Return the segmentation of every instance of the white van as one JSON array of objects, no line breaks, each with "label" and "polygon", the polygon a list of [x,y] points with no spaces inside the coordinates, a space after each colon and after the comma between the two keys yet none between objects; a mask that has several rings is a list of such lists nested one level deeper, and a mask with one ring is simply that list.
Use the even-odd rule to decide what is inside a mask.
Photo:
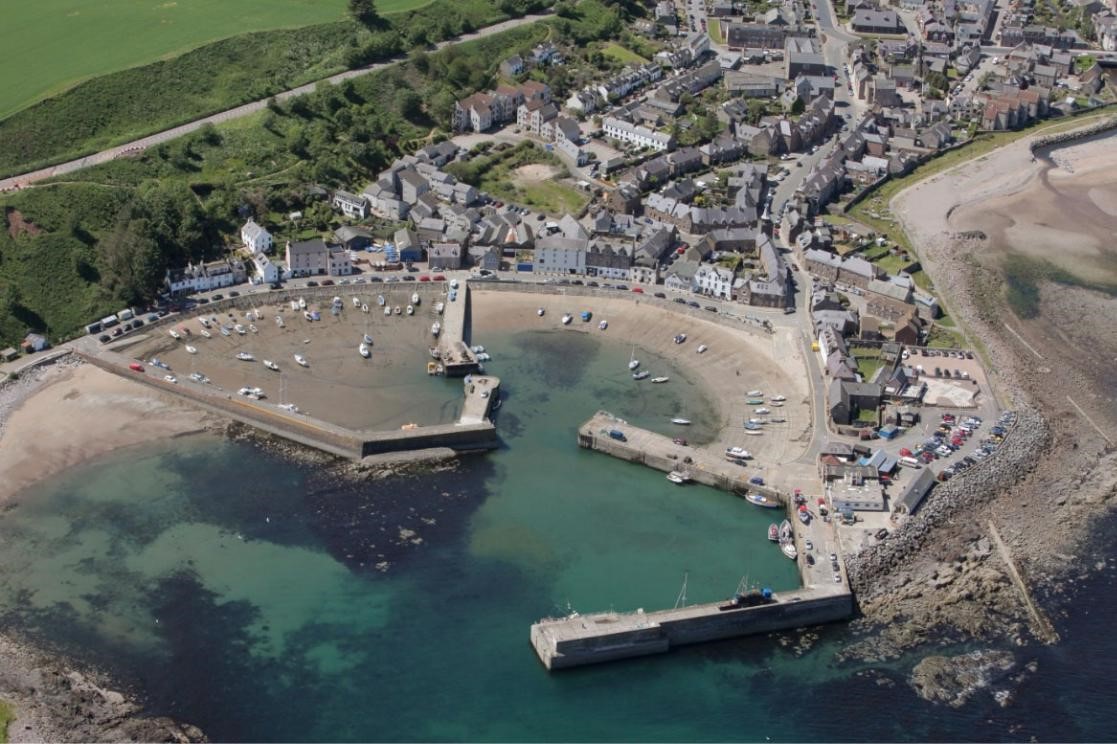
[{"label": "white van", "polygon": [[913,457],[901,457],[898,461],[899,465],[915,469],[919,469],[923,466],[920,461]]}]

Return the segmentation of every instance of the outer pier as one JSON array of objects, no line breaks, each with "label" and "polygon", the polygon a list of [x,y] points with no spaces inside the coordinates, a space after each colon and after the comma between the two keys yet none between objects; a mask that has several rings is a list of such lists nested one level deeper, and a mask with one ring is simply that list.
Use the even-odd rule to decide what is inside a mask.
[{"label": "outer pier", "polygon": [[548,670],[560,669],[666,652],[676,646],[730,638],[844,620],[853,615],[852,595],[842,585],[830,589],[805,589],[773,595],[771,601],[750,606],[746,603],[737,604],[731,601],[649,612],[639,610],[633,613],[601,613],[557,619],[545,619],[531,626],[531,641],[541,661]]}]

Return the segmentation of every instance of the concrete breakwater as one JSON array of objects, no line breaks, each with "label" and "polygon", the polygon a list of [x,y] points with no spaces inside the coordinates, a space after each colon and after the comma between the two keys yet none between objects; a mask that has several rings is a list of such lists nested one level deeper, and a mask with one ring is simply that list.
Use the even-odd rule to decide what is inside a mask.
[{"label": "concrete breakwater", "polygon": [[543,620],[531,626],[530,639],[540,660],[548,670],[560,669],[666,652],[674,647],[845,620],[853,615],[852,595],[843,587],[803,589],[772,595],[769,601],[757,596],[754,604],[749,602],[750,598],[649,612],[618,613],[612,612]]},{"label": "concrete breakwater", "polygon": [[1041,155],[1040,151],[1054,148],[1077,140],[1089,138],[1117,128],[1117,117],[1112,117],[1085,128],[1038,137],[1029,142],[1029,148],[1033,155]]},{"label": "concrete breakwater", "polygon": [[989,499],[992,494],[1014,483],[1031,471],[1048,438],[1049,430],[1045,419],[1035,409],[1020,409],[1015,428],[993,455],[981,464],[935,487],[919,511],[886,540],[847,558],[846,566],[851,586],[859,595],[868,596],[881,589],[876,579],[902,567],[907,559],[922,550],[931,538],[933,531],[967,510]]}]

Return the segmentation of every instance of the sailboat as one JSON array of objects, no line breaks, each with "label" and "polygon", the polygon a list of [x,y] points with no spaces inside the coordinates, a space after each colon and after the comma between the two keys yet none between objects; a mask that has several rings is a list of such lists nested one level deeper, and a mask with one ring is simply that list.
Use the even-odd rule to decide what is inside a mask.
[{"label": "sailboat", "polygon": [[631,370],[636,370],[640,365],[640,361],[635,358],[635,348],[633,344],[628,367]]},{"label": "sailboat", "polygon": [[671,423],[678,425],[691,425],[691,420],[679,417],[671,418]]},{"label": "sailboat", "polygon": [[371,354],[369,348],[364,342],[359,345],[359,352],[362,357],[366,359],[370,358]]},{"label": "sailboat", "polygon": [[632,378],[637,381],[645,379],[650,376],[650,372],[646,370],[641,370],[643,371],[633,372]]},{"label": "sailboat", "polygon": [[660,384],[668,382],[670,378],[666,376],[659,376],[651,379],[651,383]]}]

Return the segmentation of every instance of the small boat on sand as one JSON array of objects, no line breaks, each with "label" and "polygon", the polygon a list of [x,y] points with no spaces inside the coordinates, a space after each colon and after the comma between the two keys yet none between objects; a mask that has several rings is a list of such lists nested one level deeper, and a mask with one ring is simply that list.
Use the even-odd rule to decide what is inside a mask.
[{"label": "small boat on sand", "polygon": [[242,324],[235,324],[234,329],[238,335],[245,335],[247,332],[245,328]]},{"label": "small boat on sand", "polygon": [[566,313],[562,316],[561,321],[563,325],[569,325],[572,321],[573,317],[570,313]]},{"label": "small boat on sand", "polygon": [[635,372],[632,374],[632,378],[637,381],[645,379],[650,376],[650,372],[646,370]]},{"label": "small boat on sand", "polygon": [[231,331],[228,327],[222,326],[220,329],[221,334],[226,337],[230,337],[231,335]]},{"label": "small boat on sand", "polygon": [[690,425],[691,421],[687,419],[679,417],[671,418],[671,423],[678,425]]},{"label": "small boat on sand", "polygon": [[735,460],[751,459],[751,453],[747,450],[740,447],[730,447],[725,450],[725,455],[728,459]]},{"label": "small boat on sand", "polygon": [[658,376],[660,377],[655,377],[651,379],[652,383],[660,384],[668,382],[670,378],[666,376]]},{"label": "small boat on sand", "polygon": [[361,311],[364,313],[368,313],[369,312],[369,308],[367,304],[362,303],[361,307]]},{"label": "small boat on sand", "polygon": [[542,318],[545,314],[545,310],[542,306],[537,309],[537,315]]},{"label": "small boat on sand", "polygon": [[779,395],[772,396],[770,399],[771,402],[783,402],[787,400],[786,396],[777,394]]},{"label": "small boat on sand", "polygon": [[797,557],[797,550],[793,541],[788,541],[784,542],[781,542],[780,547],[785,556],[794,561]]},{"label": "small boat on sand", "polygon": [[190,345],[186,345],[185,348],[188,353],[192,354],[196,354],[197,350],[194,346]]},{"label": "small boat on sand", "polygon": [[603,319],[599,323],[599,329],[602,330],[606,330],[608,327],[608,321]]},{"label": "small boat on sand", "polygon": [[377,305],[383,307],[386,303],[385,299],[383,295],[378,295],[377,298]]},{"label": "small boat on sand", "polygon": [[304,356],[298,354],[294,354],[294,359],[298,365],[305,367],[309,367],[309,364],[307,360]]},{"label": "small boat on sand", "polygon": [[763,397],[763,390],[751,390],[746,393],[747,396],[752,397]]},{"label": "small boat on sand", "polygon": [[370,346],[373,345],[373,340],[371,336],[367,334],[364,334],[362,339],[363,343]]},{"label": "small boat on sand", "polygon": [[269,360],[263,360],[263,365],[268,369],[272,371],[279,371],[279,368],[277,364]]},{"label": "small boat on sand", "polygon": [[411,296],[411,304],[415,306],[420,305],[420,297],[416,291]]},{"label": "small boat on sand", "polygon": [[441,326],[440,322],[436,321],[432,324],[431,331],[432,335],[436,337],[440,334],[441,330]]},{"label": "small boat on sand", "polygon": [[285,326],[284,320],[283,320],[282,316],[276,315],[275,320],[277,327],[282,328]]},{"label": "small boat on sand", "polygon": [[237,359],[243,361],[254,361],[254,356],[247,352],[237,352],[236,357]]},{"label": "small boat on sand", "polygon": [[414,314],[414,307],[411,303],[406,306],[406,313],[409,317],[410,316]]},{"label": "small boat on sand", "polygon": [[201,330],[201,335],[205,338],[209,339],[212,338],[212,334],[207,330]]},{"label": "small boat on sand", "polygon": [[366,359],[370,358],[371,354],[369,347],[364,343],[359,344],[359,352],[362,357]]},{"label": "small boat on sand", "polygon": [[702,354],[706,352],[708,350],[708,346],[702,344],[697,347],[697,352],[698,354]]},{"label": "small boat on sand", "polygon": [[445,306],[443,302],[438,302],[435,306],[436,313],[441,314],[443,313],[444,309]]},{"label": "small boat on sand", "polygon": [[352,296],[352,303],[353,307],[358,308],[359,308],[362,303],[361,302],[360,298],[356,296]]},{"label": "small boat on sand", "polygon": [[399,315],[401,315],[401,309],[399,306],[395,306],[393,310],[394,314],[398,316]]},{"label": "small boat on sand", "polygon": [[180,340],[182,337],[180,333],[173,329],[169,329],[169,335],[176,340]]},{"label": "small boat on sand", "polygon": [[384,310],[384,315],[389,317],[392,313],[392,308],[389,306],[385,305]]}]

